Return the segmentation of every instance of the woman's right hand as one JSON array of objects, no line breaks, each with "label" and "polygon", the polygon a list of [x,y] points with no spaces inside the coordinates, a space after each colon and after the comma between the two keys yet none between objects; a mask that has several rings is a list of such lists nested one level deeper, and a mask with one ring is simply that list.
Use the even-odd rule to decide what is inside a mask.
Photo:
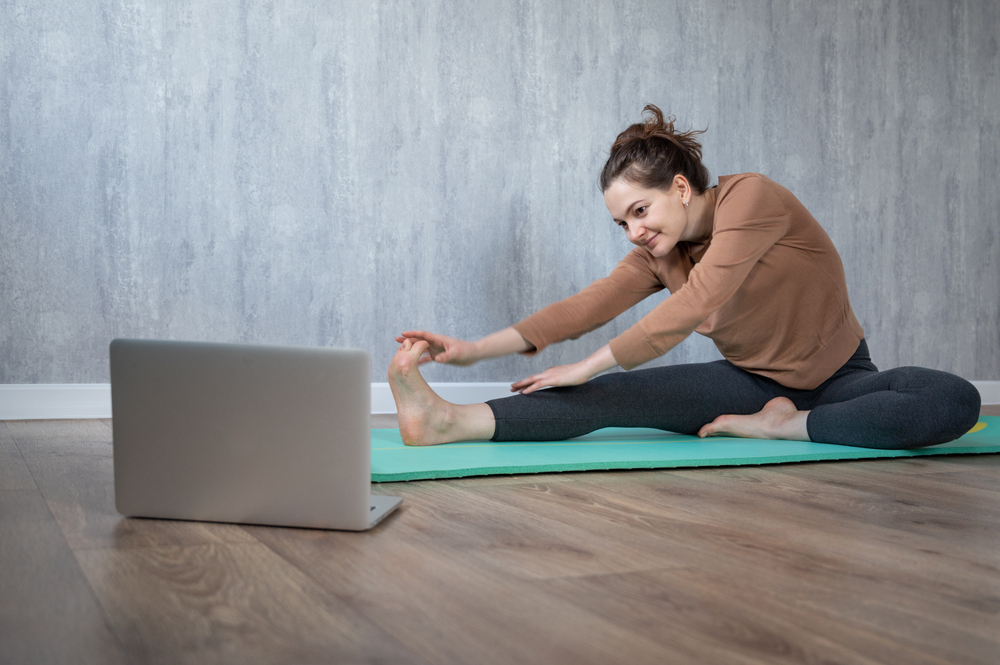
[{"label": "woman's right hand", "polygon": [[419,360],[419,365],[431,362],[461,366],[471,365],[481,359],[476,344],[468,341],[425,331],[406,331],[394,338],[401,344],[407,339],[414,340],[424,340],[429,344],[428,348]]}]

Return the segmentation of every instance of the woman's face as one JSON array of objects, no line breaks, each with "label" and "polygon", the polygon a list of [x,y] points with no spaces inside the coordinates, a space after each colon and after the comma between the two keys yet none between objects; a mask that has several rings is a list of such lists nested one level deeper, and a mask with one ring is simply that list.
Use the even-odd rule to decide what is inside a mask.
[{"label": "woman's face", "polygon": [[686,181],[676,182],[667,190],[645,188],[618,177],[604,193],[605,203],[615,222],[624,229],[630,242],[646,249],[654,256],[661,257],[669,253],[679,240],[683,239],[690,220],[684,202],[689,200],[691,193]]}]

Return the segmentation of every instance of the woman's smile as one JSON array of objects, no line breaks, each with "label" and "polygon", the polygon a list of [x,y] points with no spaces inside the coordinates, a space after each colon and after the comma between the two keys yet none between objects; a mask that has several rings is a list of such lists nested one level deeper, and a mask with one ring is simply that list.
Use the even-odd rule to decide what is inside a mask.
[{"label": "woman's smile", "polygon": [[668,189],[647,188],[633,183],[623,178],[615,179],[604,192],[605,203],[615,223],[624,230],[629,241],[658,257],[667,256],[679,242],[706,239],[711,235],[715,196],[711,190],[701,195],[694,194],[685,178],[678,176]]}]

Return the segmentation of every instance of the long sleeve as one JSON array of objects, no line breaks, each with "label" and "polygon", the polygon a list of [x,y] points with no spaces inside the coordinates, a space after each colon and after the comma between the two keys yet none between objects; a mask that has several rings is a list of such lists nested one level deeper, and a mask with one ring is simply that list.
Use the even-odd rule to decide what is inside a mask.
[{"label": "long sleeve", "polygon": [[567,339],[574,339],[603,325],[650,295],[663,289],[664,285],[644,261],[633,251],[622,260],[608,276],[597,280],[576,294],[552,304],[524,319],[513,326],[535,349],[526,353],[531,356],[550,344]]}]

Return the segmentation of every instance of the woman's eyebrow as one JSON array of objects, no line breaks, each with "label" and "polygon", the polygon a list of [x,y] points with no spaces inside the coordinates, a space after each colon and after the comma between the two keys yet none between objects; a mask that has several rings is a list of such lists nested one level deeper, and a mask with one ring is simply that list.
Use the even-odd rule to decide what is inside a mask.
[{"label": "woman's eyebrow", "polygon": [[[643,198],[635,201],[629,205],[625,212],[625,217],[629,214],[637,204],[643,201]],[[616,219],[613,215],[612,218],[615,222],[619,222],[624,221],[617,218]]]}]

